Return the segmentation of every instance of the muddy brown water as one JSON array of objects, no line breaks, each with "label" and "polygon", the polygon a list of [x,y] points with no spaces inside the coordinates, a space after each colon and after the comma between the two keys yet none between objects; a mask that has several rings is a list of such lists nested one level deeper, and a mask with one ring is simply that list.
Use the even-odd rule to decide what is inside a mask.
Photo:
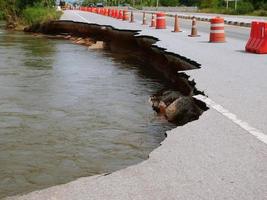
[{"label": "muddy brown water", "polygon": [[80,177],[103,173],[111,172],[142,161],[148,158],[148,154],[157,147],[164,138],[164,132],[175,126],[155,115],[148,102],[148,98],[151,94],[166,86],[163,81],[141,62],[126,55],[117,54],[107,50],[88,50],[86,46],[75,45],[66,40],[53,40],[43,37],[15,32],[6,31],[1,26],[0,31],[0,198],[7,196],[26,193],[31,191],[74,180]]}]

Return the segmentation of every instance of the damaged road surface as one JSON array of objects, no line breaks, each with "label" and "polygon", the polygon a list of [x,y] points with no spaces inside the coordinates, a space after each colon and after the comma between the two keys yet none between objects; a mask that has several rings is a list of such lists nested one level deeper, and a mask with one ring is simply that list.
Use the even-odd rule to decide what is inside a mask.
[{"label": "damaged road surface", "polygon": [[[202,68],[184,72],[197,84],[197,88],[202,89],[209,98],[201,98],[211,108],[202,114],[199,119],[191,122],[167,132],[168,137],[163,141],[161,146],[155,150],[149,155],[149,159],[141,163],[115,172],[107,175],[100,175],[82,178],[64,185],[56,186],[22,196],[11,197],[6,199],[33,200],[62,199],[66,200],[79,199],[118,199],[125,200],[186,199],[194,200],[203,199],[254,199],[259,200],[266,199],[267,177],[267,149],[266,145],[267,119],[266,112],[267,106],[264,100],[267,96],[266,89],[267,57],[248,54],[243,52],[245,41],[229,38],[226,43],[213,45],[207,42],[209,35],[201,32],[201,37],[195,38],[187,38],[189,29],[180,34],[173,33],[169,30],[155,30],[137,23],[132,24],[92,13],[77,11],[66,11],[61,20],[68,20],[87,24],[89,23],[124,31],[131,31],[141,30],[136,36],[147,36],[159,39],[152,45],[165,52],[174,54],[190,65],[200,63]],[[188,89],[185,93],[193,90]]]}]

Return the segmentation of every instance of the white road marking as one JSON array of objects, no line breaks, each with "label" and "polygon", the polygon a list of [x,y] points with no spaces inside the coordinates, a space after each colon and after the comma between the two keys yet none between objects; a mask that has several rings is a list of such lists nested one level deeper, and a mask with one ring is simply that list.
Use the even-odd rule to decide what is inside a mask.
[{"label": "white road marking", "polygon": [[259,130],[251,126],[246,122],[239,119],[238,118],[237,116],[226,109],[222,106],[216,103],[207,97],[206,97],[202,95],[196,95],[195,98],[204,102],[209,106],[211,107],[229,119],[236,124],[249,133],[254,136],[259,140],[264,143],[267,144],[267,135],[262,132]]}]

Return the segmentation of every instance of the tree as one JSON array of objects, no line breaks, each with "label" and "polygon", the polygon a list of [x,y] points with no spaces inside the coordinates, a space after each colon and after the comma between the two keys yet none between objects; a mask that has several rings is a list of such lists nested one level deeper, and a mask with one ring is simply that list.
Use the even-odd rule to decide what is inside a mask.
[{"label": "tree", "polygon": [[200,7],[203,8],[215,8],[219,7],[219,6],[221,2],[221,0],[202,0],[200,4]]},{"label": "tree", "polygon": [[160,0],[159,3],[160,1],[160,5],[165,6],[178,6],[179,2],[179,0]]}]

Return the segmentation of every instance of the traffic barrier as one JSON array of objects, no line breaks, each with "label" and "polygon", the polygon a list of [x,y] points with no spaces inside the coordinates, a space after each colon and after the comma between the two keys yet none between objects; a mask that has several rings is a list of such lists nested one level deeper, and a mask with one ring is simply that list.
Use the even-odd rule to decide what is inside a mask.
[{"label": "traffic barrier", "polygon": [[166,29],[166,24],[165,13],[161,12],[157,13],[156,14],[156,29]]},{"label": "traffic barrier", "polygon": [[178,15],[175,15],[174,29],[173,32],[181,32],[180,28],[179,27]]},{"label": "traffic barrier", "polygon": [[105,14],[103,15],[108,16],[109,16],[109,9],[105,9]]},{"label": "traffic barrier", "polygon": [[224,23],[224,19],[219,17],[215,17],[210,20],[211,25],[210,30],[210,42],[214,43],[225,42],[225,38]]},{"label": "traffic barrier", "polygon": [[117,19],[123,19],[123,15],[122,10],[119,10]]},{"label": "traffic barrier", "polygon": [[134,16],[133,11],[131,11],[130,22],[130,23],[134,23]]},{"label": "traffic barrier", "polygon": [[112,15],[112,9],[108,9],[108,16],[111,17]]},{"label": "traffic barrier", "polygon": [[267,54],[267,23],[265,22],[259,22],[253,21],[251,25],[251,28],[250,37],[245,47],[245,49],[248,53],[249,52],[260,54]]},{"label": "traffic barrier", "polygon": [[261,26],[262,26],[260,22],[253,21],[251,25],[251,29],[250,38],[246,45],[245,49],[247,50],[245,51],[251,52],[255,52],[260,42],[261,38]]},{"label": "traffic barrier", "polygon": [[201,35],[198,35],[196,24],[196,19],[194,16],[192,19],[192,25],[191,34],[187,36],[192,37],[198,37]]},{"label": "traffic barrier", "polygon": [[261,28],[261,40],[259,46],[259,48],[257,48],[256,53],[261,54],[267,54],[267,23],[262,23]]},{"label": "traffic barrier", "polygon": [[147,24],[146,21],[146,14],[147,13],[143,12],[143,20],[142,25],[146,25]]},{"label": "traffic barrier", "polygon": [[128,15],[128,11],[127,10],[123,10],[123,21],[128,21],[129,19]]},{"label": "traffic barrier", "polygon": [[119,13],[117,9],[115,9],[114,14],[114,18],[118,18],[118,15]]},{"label": "traffic barrier", "polygon": [[155,18],[153,12],[151,18],[151,23],[150,27],[156,27],[156,23]]}]

